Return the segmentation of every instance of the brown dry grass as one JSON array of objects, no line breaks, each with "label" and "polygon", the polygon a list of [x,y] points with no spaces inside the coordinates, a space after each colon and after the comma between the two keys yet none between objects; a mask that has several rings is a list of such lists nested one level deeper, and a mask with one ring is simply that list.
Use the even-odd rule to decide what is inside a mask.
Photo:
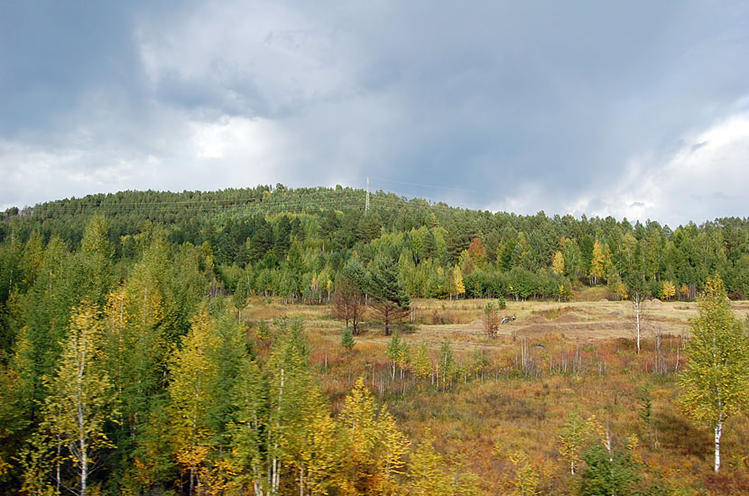
[{"label": "brown dry grass", "polygon": [[[623,447],[632,433],[639,437],[644,476],[651,481],[660,474],[667,483],[698,490],[682,494],[745,494],[749,478],[749,420],[744,414],[728,421],[723,441],[724,469],[720,477],[711,474],[711,440],[709,430],[690,423],[678,406],[678,389],[675,371],[681,340],[673,336],[689,334],[689,319],[697,315],[697,303],[648,301],[644,307],[645,340],[642,354],[635,354],[633,339],[634,318],[631,303],[624,301],[524,302],[509,301],[500,315],[516,315],[517,321],[500,326],[500,334],[495,340],[485,337],[481,316],[487,300],[414,300],[414,329],[401,335],[412,346],[426,340],[434,361],[443,340],[449,340],[458,363],[469,363],[477,349],[484,352],[488,362],[485,373],[457,382],[451,391],[439,392],[426,381],[407,375],[393,379],[385,350],[389,341],[379,325],[365,321],[352,353],[344,353],[340,343],[343,323],[331,319],[327,305],[285,305],[281,300],[253,299],[243,315],[251,323],[284,315],[303,317],[309,332],[312,359],[335,413],[357,377],[362,376],[381,402],[385,402],[414,442],[418,442],[428,428],[437,439],[437,448],[451,458],[465,458],[468,467],[480,476],[482,494],[504,494],[513,491],[514,471],[507,452],[517,450],[526,453],[542,476],[541,494],[569,494],[572,481],[558,453],[558,435],[570,412],[577,408],[584,417],[594,414],[610,424],[616,445]],[[650,433],[640,419],[642,388],[648,388],[653,402],[653,425],[657,432],[657,445],[651,443]],[[655,352],[651,334],[656,329],[667,335],[663,345],[668,370],[665,375],[653,373]],[[529,376],[518,372],[521,343],[525,343],[537,368]],[[575,356],[581,357],[582,371],[562,374],[555,368]],[[749,314],[749,302],[734,302],[733,309],[742,320]],[[434,312],[450,317],[445,324],[426,323]]]},{"label": "brown dry grass", "polygon": [[[574,342],[585,342],[602,339],[622,338],[629,339],[634,337],[635,322],[632,304],[627,301],[582,301],[564,302],[542,301],[507,301],[507,308],[501,311],[502,316],[516,315],[517,320],[500,326],[498,340],[486,340],[483,327],[483,308],[490,300],[435,300],[415,299],[413,303],[413,324],[411,332],[403,333],[408,341],[426,340],[431,346],[437,346],[447,338],[466,350],[478,347],[493,347],[506,341],[502,339],[553,334]],[[330,307],[325,305],[284,304],[283,300],[276,298],[253,298],[242,314],[252,322],[284,316],[304,318],[308,328],[320,331],[340,330],[343,324],[330,318]],[[656,331],[668,335],[689,335],[689,320],[697,315],[697,304],[693,302],[662,302],[658,300],[649,300],[643,305],[642,326],[644,337],[652,336]],[[382,344],[387,340],[377,325],[365,317],[360,342],[369,341]],[[734,311],[740,319],[749,317],[749,301],[733,302]]]}]

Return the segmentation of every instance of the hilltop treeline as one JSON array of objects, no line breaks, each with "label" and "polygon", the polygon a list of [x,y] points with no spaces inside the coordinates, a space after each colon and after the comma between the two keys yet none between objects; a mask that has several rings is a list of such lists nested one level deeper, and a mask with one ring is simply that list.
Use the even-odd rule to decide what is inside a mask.
[{"label": "hilltop treeline", "polygon": [[54,237],[74,252],[79,248],[84,230],[92,215],[106,216],[114,259],[126,265],[135,260],[143,234],[154,229],[163,229],[167,241],[175,246],[196,245],[211,261],[218,289],[233,293],[240,279],[253,293],[316,301],[328,298],[341,268],[353,256],[368,264],[381,255],[396,260],[401,281],[412,297],[447,297],[566,298],[577,285],[606,285],[611,297],[627,297],[634,286],[660,298],[692,299],[710,274],[720,274],[731,297],[740,299],[749,293],[749,220],[740,218],[717,219],[699,226],[691,224],[673,229],[655,222],[633,223],[607,218],[549,217],[542,212],[532,216],[461,209],[381,192],[371,195],[370,208],[365,211],[365,191],[342,187],[290,189],[281,185],[201,193],[125,192],[45,203],[28,209],[6,211],[0,232],[4,293],[9,294],[10,267],[27,242],[47,244]]}]

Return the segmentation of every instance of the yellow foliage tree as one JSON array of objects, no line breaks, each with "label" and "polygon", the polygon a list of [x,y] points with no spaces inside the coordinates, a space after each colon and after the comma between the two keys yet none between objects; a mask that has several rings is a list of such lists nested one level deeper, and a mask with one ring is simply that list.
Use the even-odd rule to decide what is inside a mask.
[{"label": "yellow foliage tree", "polygon": [[552,262],[552,270],[554,274],[561,275],[564,273],[564,257],[561,251],[557,251],[554,256]]},{"label": "yellow foliage tree", "polygon": [[306,438],[299,457],[295,464],[299,475],[299,485],[300,493],[316,495],[327,495],[330,488],[340,483],[340,471],[342,460],[341,444],[336,424],[330,416],[326,405],[319,390],[314,390],[310,396],[309,409],[306,415],[308,428]]},{"label": "yellow foliage tree", "polygon": [[375,399],[364,384],[364,379],[360,377],[356,382],[350,394],[346,398],[339,419],[341,423],[346,437],[348,453],[347,479],[351,482],[350,494],[366,494],[374,489],[377,472],[376,448],[378,439]]},{"label": "yellow foliage tree", "polygon": [[215,362],[209,359],[212,350],[218,343],[218,336],[214,323],[205,309],[204,310],[193,318],[192,325],[183,342],[182,349],[175,352],[170,368],[172,379],[168,389],[170,400],[173,443],[178,463],[189,476],[189,493],[193,495],[197,488],[208,489],[208,479],[211,469],[209,457],[211,439],[214,434],[208,426],[207,418],[213,398],[208,387],[215,380],[217,369]]},{"label": "yellow foliage tree", "polygon": [[669,300],[673,298],[676,294],[676,287],[672,282],[668,281],[664,281],[661,288],[660,297],[664,300]]},{"label": "yellow foliage tree", "polygon": [[392,494],[396,488],[395,477],[404,473],[405,460],[404,458],[409,448],[410,443],[407,437],[398,429],[395,419],[388,411],[384,405],[380,411],[379,420],[379,424],[382,435],[383,452],[382,459],[383,471],[382,486],[384,494]]},{"label": "yellow foliage tree", "polygon": [[425,437],[411,454],[408,461],[410,461],[408,474],[409,484],[409,494],[416,496],[446,496],[451,494],[450,482],[444,468],[445,463],[443,457],[434,449],[433,444],[434,439],[429,431],[427,430]]},{"label": "yellow foliage tree", "polygon": [[685,300],[689,299],[689,292],[690,294],[689,288],[686,284],[682,284],[679,291],[681,299]]},{"label": "yellow foliage tree", "polygon": [[451,286],[453,293],[451,293],[457,297],[465,293],[465,288],[463,280],[462,272],[459,265],[455,265],[452,272],[452,282]]},{"label": "yellow foliage tree", "polygon": [[589,275],[591,280],[591,284],[593,285],[597,284],[599,278],[603,278],[606,273],[606,262],[602,245],[597,239],[594,244]]},{"label": "yellow foliage tree", "polygon": [[405,464],[404,457],[408,450],[409,442],[405,435],[398,430],[394,419],[383,405],[378,413],[374,398],[365,385],[363,378],[358,378],[349,396],[345,399],[340,418],[344,436],[347,461],[344,473],[345,479],[341,484],[344,494],[356,495],[371,494],[392,495],[398,492],[397,476],[402,473]]},{"label": "yellow foliage tree", "polygon": [[518,496],[535,496],[540,494],[539,488],[540,478],[538,471],[535,466],[531,463],[526,454],[520,451],[516,451],[509,454],[509,458],[515,469],[516,480],[515,483],[515,494]]},{"label": "yellow foliage tree", "polygon": [[419,378],[425,378],[430,376],[432,367],[431,361],[426,342],[422,341],[419,347],[416,348],[411,365],[412,372]]}]

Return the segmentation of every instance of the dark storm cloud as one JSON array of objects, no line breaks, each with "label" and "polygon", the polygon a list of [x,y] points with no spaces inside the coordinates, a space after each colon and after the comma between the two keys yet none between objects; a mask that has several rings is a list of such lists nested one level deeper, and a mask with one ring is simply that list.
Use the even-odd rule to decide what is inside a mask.
[{"label": "dark storm cloud", "polygon": [[[0,20],[0,89],[4,95],[0,117],[0,170],[13,174],[15,184],[1,188],[2,204],[27,203],[73,194],[125,188],[211,188],[280,181],[291,185],[345,183],[360,186],[369,174],[375,187],[480,208],[624,216],[653,216],[670,223],[728,215],[746,215],[736,192],[749,186],[745,164],[747,159],[749,55],[749,8],[740,3],[672,2],[485,2],[458,5],[450,2],[245,2],[168,5],[121,3],[72,8],[66,4],[4,6]],[[719,182],[674,180],[672,172],[686,168],[709,179],[715,166],[734,179],[731,191],[721,192]],[[677,207],[676,196],[683,190],[706,198],[698,208]],[[61,180],[48,182],[16,172],[36,165]]]},{"label": "dark storm cloud", "polygon": [[77,111],[82,97],[87,91],[98,90],[128,95],[136,101],[140,99],[140,73],[137,51],[132,44],[132,12],[127,9],[124,2],[93,2],[77,8],[62,2],[12,2],[0,7],[0,91],[2,95],[2,111],[0,115],[0,129],[5,137],[21,132],[39,132],[62,125],[67,115]]}]

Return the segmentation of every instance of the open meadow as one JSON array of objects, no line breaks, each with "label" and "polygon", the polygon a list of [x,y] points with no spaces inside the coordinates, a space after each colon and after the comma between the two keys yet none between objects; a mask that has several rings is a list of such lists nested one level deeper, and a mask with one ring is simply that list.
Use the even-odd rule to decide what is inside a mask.
[{"label": "open meadow", "polygon": [[[684,339],[690,332],[689,320],[697,315],[697,303],[648,300],[643,306],[643,349],[636,353],[633,308],[630,301],[509,301],[501,316],[516,316],[516,320],[500,325],[497,338],[486,337],[482,312],[488,300],[413,300],[409,324],[398,336],[409,345],[411,362],[394,364],[387,354],[392,337],[385,336],[381,327],[365,317],[351,353],[340,346],[344,324],[332,318],[329,305],[287,305],[280,299],[253,297],[242,314],[252,334],[261,322],[286,317],[304,319],[311,346],[311,358],[336,412],[357,378],[363,376],[369,389],[389,408],[413,443],[432,435],[438,450],[454,463],[476,474],[482,494],[518,494],[519,483],[530,473],[537,477],[537,494],[568,494],[574,491],[576,478],[571,475],[568,461],[560,452],[560,436],[573,411],[588,420],[587,425],[598,425],[598,433],[590,434],[589,443],[602,442],[607,431],[614,449],[629,452],[640,474],[639,487],[648,494],[746,494],[749,489],[749,420],[746,415],[733,417],[727,426],[723,440],[725,470],[718,475],[712,472],[712,434],[709,428],[691,424],[678,404],[677,374],[685,364]],[[454,366],[447,384],[439,377],[445,342],[449,347]],[[414,355],[423,345],[428,351],[430,371],[419,374],[414,368]],[[743,321],[749,314],[749,301],[731,302],[734,313]]]}]

